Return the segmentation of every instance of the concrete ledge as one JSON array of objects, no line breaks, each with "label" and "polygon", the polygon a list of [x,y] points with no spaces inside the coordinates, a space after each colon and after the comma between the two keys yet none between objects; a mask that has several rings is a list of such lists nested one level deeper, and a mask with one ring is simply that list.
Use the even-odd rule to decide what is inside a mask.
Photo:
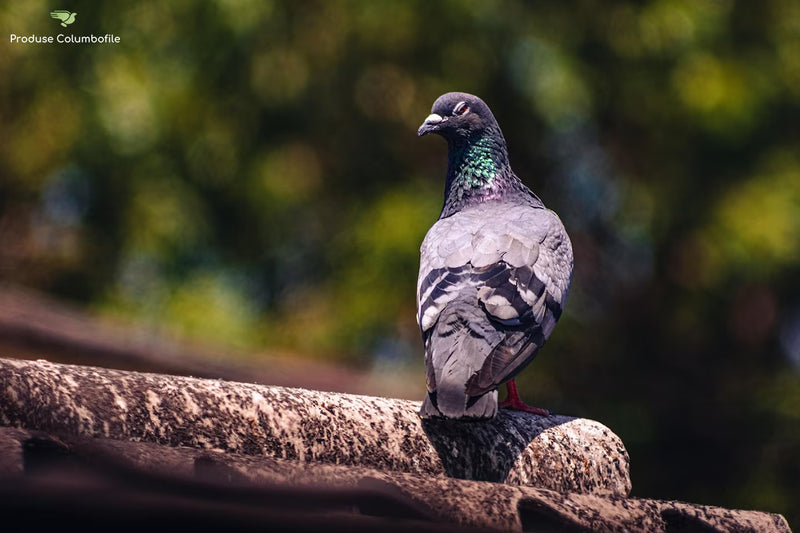
[{"label": "concrete ledge", "polygon": [[[274,528],[276,522],[295,532],[301,518],[318,518],[317,524],[306,524],[310,530],[331,530],[331,525],[347,526],[342,515],[326,524],[326,514],[335,511],[349,515],[353,523],[382,530],[389,526],[401,531],[581,531],[671,532],[676,531],[785,533],[790,530],[784,519],[777,515],[676,502],[627,498],[622,496],[561,493],[546,489],[391,472],[356,466],[326,465],[192,448],[104,439],[62,439],[41,433],[13,428],[0,428],[0,495],[4,486],[24,486],[26,480],[38,481],[29,497],[56,490],[62,493],[53,510],[72,503],[63,499],[69,493],[97,493],[97,485],[113,487],[118,499],[96,503],[113,507],[122,515],[148,514],[150,502],[165,493],[177,501],[187,498],[219,521],[248,519],[249,530],[263,521]],[[220,502],[236,505],[221,515]],[[254,516],[254,507],[273,514]],[[20,497],[10,488],[9,498]]]},{"label": "concrete ledge", "polygon": [[9,359],[0,359],[0,425],[21,427],[66,436],[148,442],[308,462],[349,465],[426,476],[443,476],[546,488],[559,492],[627,495],[631,489],[628,454],[619,438],[603,425],[593,421],[562,416],[538,417],[522,413],[502,412],[495,420],[482,422],[421,421],[417,415],[419,402],[219,381]]}]

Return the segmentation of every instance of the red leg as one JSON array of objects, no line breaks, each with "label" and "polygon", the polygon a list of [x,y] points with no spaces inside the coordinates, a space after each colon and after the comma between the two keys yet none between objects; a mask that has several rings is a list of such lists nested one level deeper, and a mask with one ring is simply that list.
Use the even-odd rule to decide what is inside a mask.
[{"label": "red leg", "polygon": [[505,400],[500,405],[500,409],[506,409],[517,410],[543,416],[548,416],[552,413],[549,410],[536,407],[529,406],[522,402],[519,396],[516,385],[513,379],[507,382],[507,388],[508,394]]}]

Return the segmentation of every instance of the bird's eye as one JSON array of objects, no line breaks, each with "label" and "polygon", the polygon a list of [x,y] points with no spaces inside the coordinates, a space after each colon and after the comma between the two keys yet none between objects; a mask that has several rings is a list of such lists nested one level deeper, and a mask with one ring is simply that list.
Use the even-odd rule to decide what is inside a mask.
[{"label": "bird's eye", "polygon": [[469,111],[469,106],[464,101],[460,102],[455,106],[453,110],[453,114],[456,116],[461,116],[465,114]]}]

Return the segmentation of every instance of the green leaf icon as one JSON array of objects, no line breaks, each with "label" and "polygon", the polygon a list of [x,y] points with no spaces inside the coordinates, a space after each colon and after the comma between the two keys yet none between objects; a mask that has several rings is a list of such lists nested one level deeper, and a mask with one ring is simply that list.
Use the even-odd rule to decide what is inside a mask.
[{"label": "green leaf icon", "polygon": [[71,12],[67,10],[55,10],[50,13],[51,17],[55,19],[61,20],[61,26],[66,27],[74,22],[76,18],[77,13]]}]

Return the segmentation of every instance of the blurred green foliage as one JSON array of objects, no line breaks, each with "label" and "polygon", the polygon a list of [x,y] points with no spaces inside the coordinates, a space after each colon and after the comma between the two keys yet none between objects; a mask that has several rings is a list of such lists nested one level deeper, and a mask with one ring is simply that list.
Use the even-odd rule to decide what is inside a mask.
[{"label": "blurred green foliage", "polygon": [[7,2],[0,12],[2,27],[17,35],[116,34],[122,43],[99,45],[5,43],[0,58],[0,271],[3,279],[54,293],[106,314],[144,321],[156,328],[255,351],[273,346],[389,370],[407,364],[419,367],[422,395],[421,347],[413,315],[419,243],[440,209],[445,167],[445,143],[414,134],[436,96],[448,90],[472,91],[487,100],[504,129],[516,172],[562,217],[576,247],[575,280],[565,316],[548,346],[521,379],[527,398],[560,411],[601,420],[622,436],[632,455],[634,494],[774,511],[800,522],[800,111],[800,3],[794,1],[660,0],[652,2],[392,1],[272,1],[70,2],[78,20],[64,31],[49,17],[50,1]]}]

